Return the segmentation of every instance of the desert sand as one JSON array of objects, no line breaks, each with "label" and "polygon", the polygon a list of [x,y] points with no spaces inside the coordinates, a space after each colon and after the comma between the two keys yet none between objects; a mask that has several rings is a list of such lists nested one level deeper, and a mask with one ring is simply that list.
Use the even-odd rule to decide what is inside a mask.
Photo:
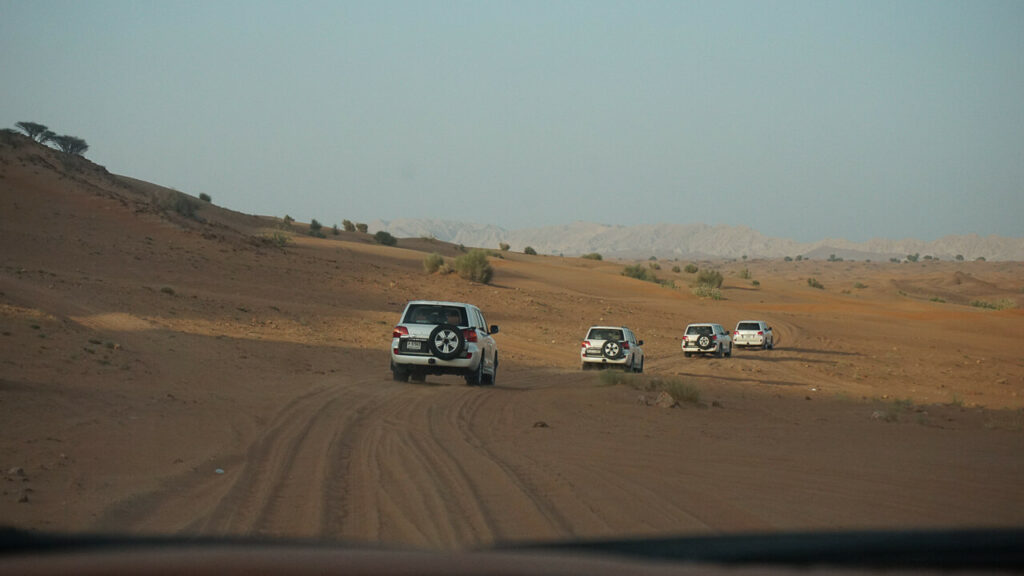
[{"label": "desert sand", "polygon": [[[298,537],[450,550],[508,541],[627,536],[892,528],[1004,527],[1024,525],[1024,265],[1018,262],[918,262],[733,261],[695,262],[724,273],[723,300],[698,299],[688,287],[692,275],[670,271],[689,262],[660,261],[659,277],[676,283],[675,289],[621,276],[627,261],[597,261],[506,252],[491,260],[496,273],[490,286],[422,271],[429,251],[455,257],[458,248],[427,239],[401,239],[396,247],[381,246],[357,231],[313,239],[295,222],[283,248],[267,240],[283,223],[201,203],[195,220],[161,208],[174,191],[121,176],[7,134],[0,146],[0,524],[26,529],[63,532]],[[498,326],[501,364],[496,387],[470,388],[458,377],[428,377],[426,384],[393,382],[387,365],[391,330],[408,299],[473,301]],[[591,324],[627,324],[645,341],[646,374],[613,386],[578,365],[579,342]],[[718,322],[730,328],[743,319],[765,319],[776,330],[776,350],[737,350],[731,358],[683,358],[679,338],[689,322]],[[679,379],[698,389],[701,399],[666,409],[652,404],[656,380]],[[1015,309],[991,310],[969,305],[975,300],[1016,302]]]}]

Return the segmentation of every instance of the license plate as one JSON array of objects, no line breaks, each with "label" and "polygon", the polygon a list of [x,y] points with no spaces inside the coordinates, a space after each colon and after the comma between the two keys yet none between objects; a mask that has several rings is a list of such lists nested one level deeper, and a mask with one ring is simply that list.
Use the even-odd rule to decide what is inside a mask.
[{"label": "license plate", "polygon": [[418,341],[406,341],[406,350],[413,350],[418,351],[422,349],[422,342]]}]

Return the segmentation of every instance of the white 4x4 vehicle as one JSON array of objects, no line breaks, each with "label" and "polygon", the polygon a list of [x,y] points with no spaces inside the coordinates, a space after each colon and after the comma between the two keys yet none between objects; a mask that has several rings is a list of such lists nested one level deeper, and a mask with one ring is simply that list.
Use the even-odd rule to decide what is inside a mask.
[{"label": "white 4x4 vehicle", "polygon": [[464,303],[436,301],[410,301],[404,310],[399,324],[394,327],[391,349],[391,369],[394,380],[405,382],[411,377],[414,381],[424,381],[427,374],[455,374],[464,376],[468,385],[491,385],[495,383],[498,366],[498,350],[492,335],[498,332],[498,325],[488,326],[482,313],[476,306]]},{"label": "white 4x4 vehicle", "polygon": [[643,341],[637,339],[635,335],[629,328],[621,326],[596,326],[590,328],[586,337],[581,346],[580,356],[582,370],[612,366],[639,373],[643,372],[644,360]]},{"label": "white 4x4 vehicle", "polygon": [[682,348],[686,357],[690,357],[694,354],[713,354],[718,357],[731,356],[732,350],[732,340],[729,333],[719,324],[709,323],[689,324],[682,339]]},{"label": "white 4x4 vehicle", "polygon": [[743,346],[760,347],[764,349],[772,349],[774,345],[774,338],[772,330],[764,321],[752,321],[751,320],[738,322],[732,337],[734,346]]}]

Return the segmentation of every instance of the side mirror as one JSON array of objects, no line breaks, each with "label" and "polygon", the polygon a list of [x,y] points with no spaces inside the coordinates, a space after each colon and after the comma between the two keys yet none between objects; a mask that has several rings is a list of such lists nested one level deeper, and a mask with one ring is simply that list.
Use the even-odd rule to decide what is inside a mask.
[{"label": "side mirror", "polygon": [[495,334],[499,332],[499,327],[496,325],[491,325],[490,327],[489,334]]},{"label": "side mirror", "polygon": [[644,345],[644,341],[642,340],[638,340],[637,344],[638,346],[642,346]]}]

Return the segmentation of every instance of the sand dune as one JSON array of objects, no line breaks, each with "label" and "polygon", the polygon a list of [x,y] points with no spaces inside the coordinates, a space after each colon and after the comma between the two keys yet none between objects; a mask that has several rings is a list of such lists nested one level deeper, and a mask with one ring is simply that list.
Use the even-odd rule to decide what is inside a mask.
[{"label": "sand dune", "polygon": [[[311,239],[300,223],[285,231],[278,222],[199,203],[195,218],[184,217],[160,199],[175,191],[112,175],[89,164],[66,165],[52,150],[0,140],[0,472],[4,472],[0,517],[13,526],[43,530],[298,536],[454,549],[497,541],[621,535],[867,528],[1018,526],[1024,522],[1024,301],[1024,266],[1017,262],[930,262],[911,265],[809,261],[700,262],[725,274],[724,301],[700,300],[685,286],[691,277],[663,261],[658,275],[677,284],[674,289],[623,277],[621,263],[507,253],[491,260],[496,270],[492,286],[422,272],[424,252],[457,253],[453,246],[415,238],[386,248],[357,233]],[[391,328],[406,301],[415,297],[473,301],[498,325],[502,363],[496,388],[470,388],[454,377],[430,377],[425,384],[400,384],[389,379],[387,349]],[[629,325],[646,341],[647,373],[629,385],[603,385],[599,374],[578,370],[579,338],[595,323]],[[713,321],[729,326],[753,318],[765,319],[777,329],[776,351],[738,351],[727,359],[683,358],[678,339],[688,322]],[[655,379],[681,379],[699,389],[700,402],[669,409],[648,405]],[[1012,301],[1016,309],[988,310],[968,305],[975,299]],[[283,249],[272,240],[275,232],[291,235]],[[824,290],[808,287],[808,276],[821,281]]]}]

